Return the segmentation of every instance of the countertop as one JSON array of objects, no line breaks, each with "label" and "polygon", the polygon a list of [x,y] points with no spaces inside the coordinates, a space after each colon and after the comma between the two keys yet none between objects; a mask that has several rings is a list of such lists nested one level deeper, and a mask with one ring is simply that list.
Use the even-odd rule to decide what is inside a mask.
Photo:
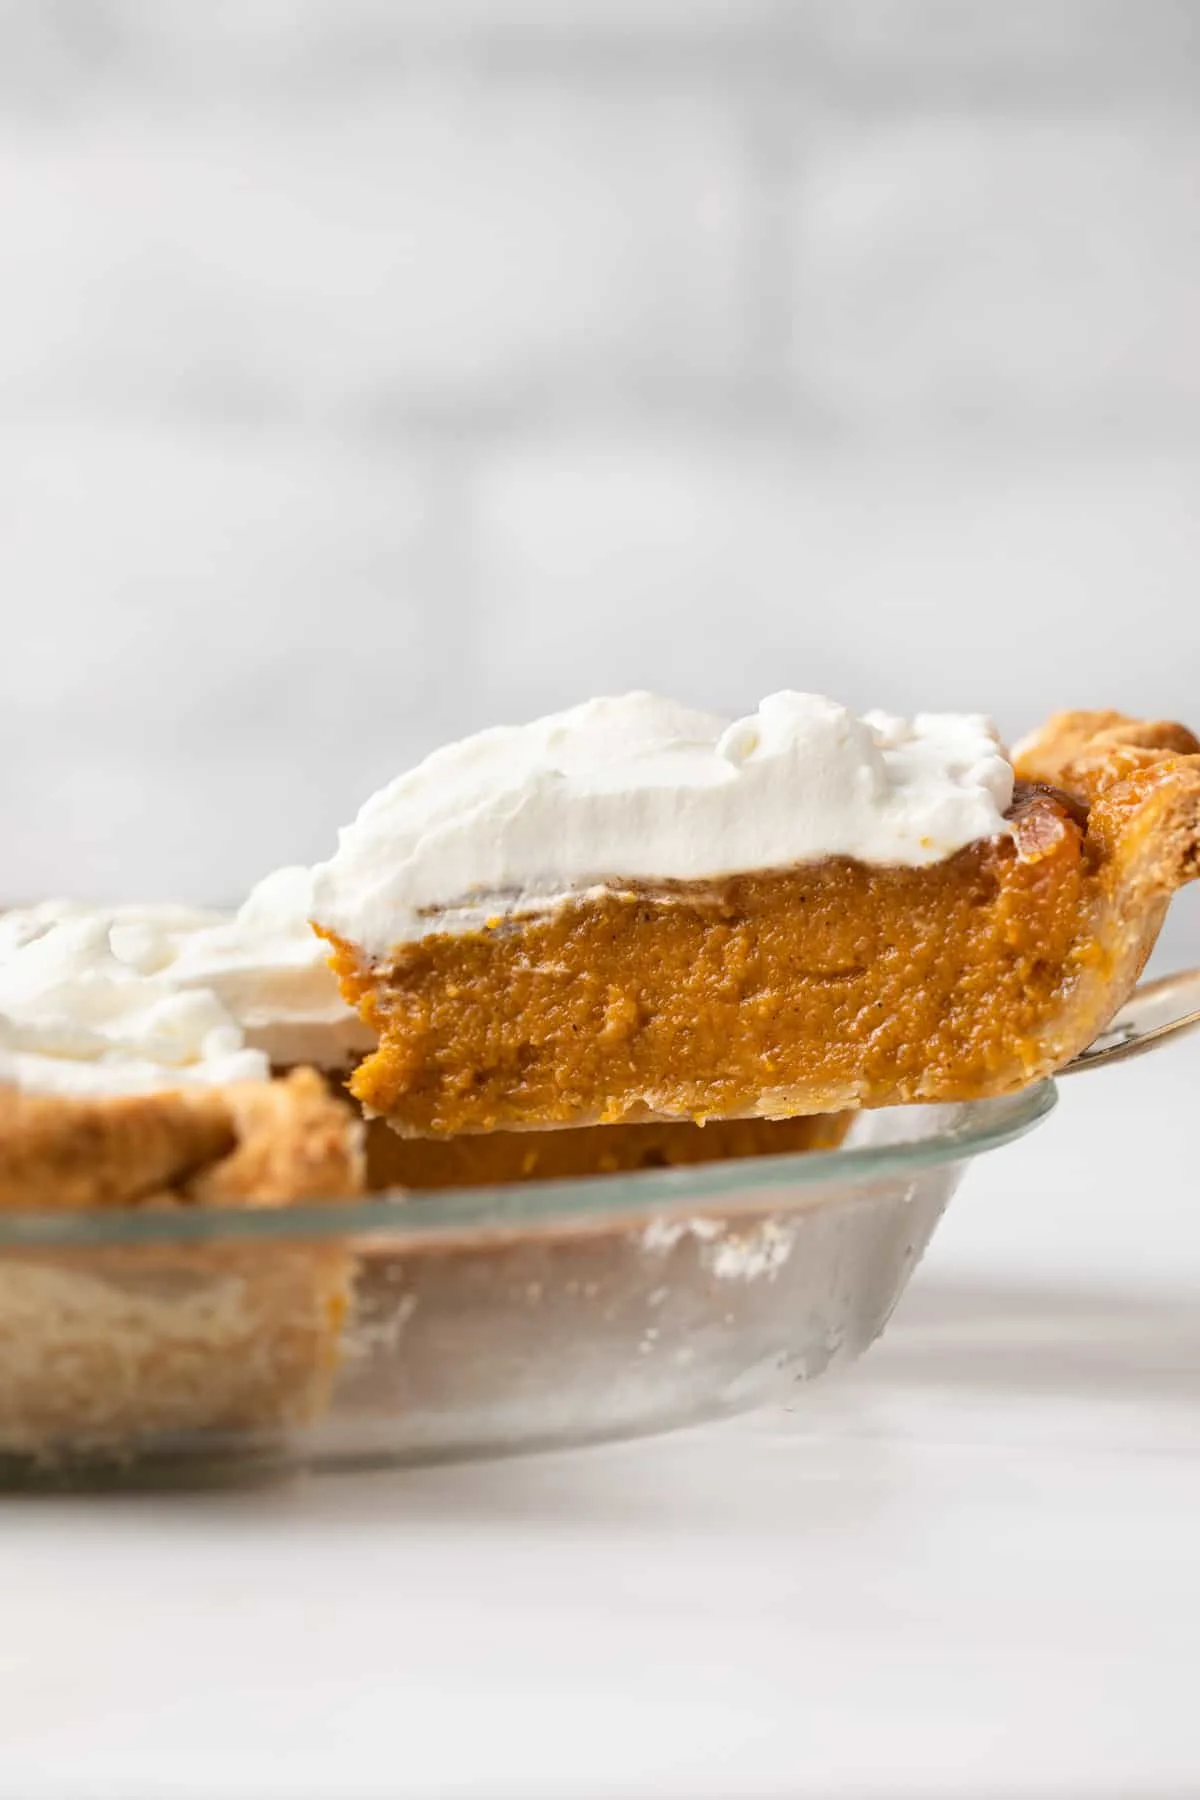
[{"label": "countertop", "polygon": [[1200,1793],[1200,1223],[1196,1175],[1200,1045],[1064,1084],[1060,1109],[1034,1136],[972,1170],[884,1340],[853,1370],[803,1390],[793,1407],[647,1442],[477,1467],[302,1480],[252,1491],[189,1496],[8,1499],[0,1504],[0,1795],[27,1800],[407,1796],[598,1800],[603,1797],[914,1796],[1173,1796]]}]

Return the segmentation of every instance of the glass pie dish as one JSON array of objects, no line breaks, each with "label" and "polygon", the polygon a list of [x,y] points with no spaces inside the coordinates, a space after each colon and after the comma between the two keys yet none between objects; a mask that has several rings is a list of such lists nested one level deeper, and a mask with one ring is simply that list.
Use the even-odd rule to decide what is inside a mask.
[{"label": "glass pie dish", "polygon": [[971,1159],[1025,1134],[1053,1109],[1056,1089],[1046,1081],[1010,1097],[958,1105],[889,1109],[857,1115],[841,1148],[696,1165],[260,1211],[156,1210],[0,1216],[0,1478],[10,1486],[39,1481],[190,1481],[298,1468],[353,1467],[494,1454],[643,1433],[731,1413],[787,1396],[795,1385],[861,1353],[881,1331]]}]

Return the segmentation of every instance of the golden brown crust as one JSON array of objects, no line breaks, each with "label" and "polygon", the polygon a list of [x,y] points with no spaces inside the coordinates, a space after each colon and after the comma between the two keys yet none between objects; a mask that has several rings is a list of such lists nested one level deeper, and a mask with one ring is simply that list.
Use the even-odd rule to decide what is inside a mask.
[{"label": "golden brown crust", "polygon": [[323,1077],[314,1070],[302,1068],[267,1084],[248,1083],[225,1089],[224,1097],[236,1136],[235,1149],[188,1181],[185,1195],[191,1203],[220,1206],[274,1205],[342,1198],[362,1192],[365,1184],[364,1128],[345,1103],[331,1095]]},{"label": "golden brown crust", "polygon": [[335,938],[332,959],[346,995],[379,1034],[381,1047],[358,1068],[351,1091],[406,1135],[431,1136],[642,1119],[789,1115],[912,1102],[973,1099],[1016,1089],[1061,1067],[1103,1028],[1144,967],[1172,891],[1200,872],[1200,757],[1183,727],[1106,715],[1063,715],[1021,747],[1016,771],[1025,783],[1012,812],[1013,837],[984,840],[929,868],[869,866],[842,859],[651,891],[633,884],[478,933],[432,935],[375,964]]},{"label": "golden brown crust", "polygon": [[[340,1239],[183,1243],[5,1250],[0,1254],[0,1451],[46,1461],[69,1455],[128,1456],[147,1449],[189,1443],[195,1434],[269,1432],[316,1417],[326,1403],[338,1359],[353,1270],[349,1246]],[[25,1210],[171,1206],[254,1208],[352,1196],[364,1188],[363,1125],[314,1071],[303,1069],[275,1082],[159,1095],[76,1100],[0,1093],[0,1206]]]},{"label": "golden brown crust", "polygon": [[326,1405],[337,1366],[350,1291],[351,1261],[345,1245],[332,1241],[214,1246],[194,1244],[67,1250],[7,1251],[0,1259],[0,1452],[48,1462],[81,1455],[123,1459],[161,1446],[204,1450],[212,1433],[269,1433],[316,1418]]},{"label": "golden brown crust", "polygon": [[1013,762],[1018,781],[1049,783],[1089,802],[1139,769],[1155,767],[1175,759],[1200,756],[1200,741],[1183,725],[1173,721],[1141,720],[1113,711],[1065,711],[1051,716],[1045,723],[1014,746]]},{"label": "golden brown crust", "polygon": [[14,1088],[0,1088],[0,1210],[78,1210],[95,1207],[124,1207],[184,1185],[199,1169],[229,1154],[236,1142],[232,1116],[215,1089],[161,1094],[79,1098],[24,1093]]},{"label": "golden brown crust", "polygon": [[1155,897],[1168,898],[1179,887],[1200,875],[1200,741],[1185,726],[1173,721],[1135,719],[1117,712],[1060,712],[1016,746],[1012,757],[1018,780],[1049,783],[1089,805],[1088,836],[1097,853],[1117,871],[1128,886],[1127,905],[1147,904]]},{"label": "golden brown crust", "polygon": [[270,1206],[314,1198],[334,1198],[361,1192],[364,1182],[362,1127],[345,1104],[332,1096],[316,1071],[301,1069],[276,1082],[136,1095],[73,1097],[32,1094],[0,1087],[0,1210],[65,1211],[173,1203],[230,1206]]}]

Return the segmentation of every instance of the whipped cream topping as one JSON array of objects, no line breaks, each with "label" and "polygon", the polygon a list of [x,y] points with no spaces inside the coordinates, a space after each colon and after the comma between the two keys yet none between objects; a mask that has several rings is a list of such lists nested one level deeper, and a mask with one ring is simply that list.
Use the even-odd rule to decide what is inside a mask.
[{"label": "whipped cream topping", "polygon": [[375,1046],[377,1038],[344,1001],[327,960],[328,948],[308,923],[312,907],[312,872],[304,866],[288,866],[266,877],[255,887],[236,914],[183,938],[170,968],[171,979],[181,987],[211,989],[238,1022],[250,1047],[263,1051],[275,1066],[307,1063],[326,1068],[346,1068]]},{"label": "whipped cream topping", "polygon": [[644,693],[595,700],[524,726],[488,730],[439,750],[371,797],[340,836],[337,854],[313,872],[313,919],[374,957],[431,933],[476,928],[493,915],[541,910],[581,892],[619,883],[702,880],[840,855],[871,863],[915,866],[937,862],[979,839],[1006,833],[1014,777],[990,721],[979,715],[925,714],[906,721],[876,712],[860,717],[820,696],[783,691],[764,700],[755,714],[735,722]]},{"label": "whipped cream topping", "polygon": [[8,919],[0,956],[0,1080],[31,1090],[77,1094],[149,1091],[191,1084],[267,1079],[270,1064],[263,1052],[247,1047],[240,1025],[210,990],[183,991],[170,979],[171,941],[184,916],[173,910],[123,908],[102,912],[54,903]]},{"label": "whipped cream topping", "polygon": [[34,1091],[85,1093],[152,1091],[186,1084],[268,1079],[272,1065],[312,1063],[331,1068],[349,1065],[374,1044],[374,1037],[342,1000],[322,943],[308,925],[311,877],[305,868],[287,868],[265,878],[234,915],[169,906],[121,906],[104,909],[68,901],[51,901],[0,916],[0,1080]]},{"label": "whipped cream topping", "polygon": [[222,912],[168,904],[125,904],[100,907],[84,902],[54,897],[27,907],[0,912],[0,962],[6,961],[13,953],[65,922],[107,918],[128,953],[127,960],[142,973],[156,972],[173,958],[181,941],[189,934],[220,923],[228,916]]}]

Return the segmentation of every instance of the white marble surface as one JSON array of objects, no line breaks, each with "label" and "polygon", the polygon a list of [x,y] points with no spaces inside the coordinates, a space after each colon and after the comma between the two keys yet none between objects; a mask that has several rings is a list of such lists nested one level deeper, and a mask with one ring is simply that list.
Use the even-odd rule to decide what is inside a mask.
[{"label": "white marble surface", "polygon": [[1200,1246],[1194,1112],[1200,1045],[1065,1087],[1060,1111],[1038,1134],[974,1170],[884,1341],[850,1374],[814,1386],[784,1410],[649,1442],[497,1465],[295,1483],[237,1496],[8,1500],[0,1506],[0,1794],[7,1800],[212,1800],[459,1796],[482,1800],[742,1800],[808,1794],[863,1800],[972,1795],[973,1800],[1163,1800],[1200,1792],[1195,1679],[1200,1660]]}]

